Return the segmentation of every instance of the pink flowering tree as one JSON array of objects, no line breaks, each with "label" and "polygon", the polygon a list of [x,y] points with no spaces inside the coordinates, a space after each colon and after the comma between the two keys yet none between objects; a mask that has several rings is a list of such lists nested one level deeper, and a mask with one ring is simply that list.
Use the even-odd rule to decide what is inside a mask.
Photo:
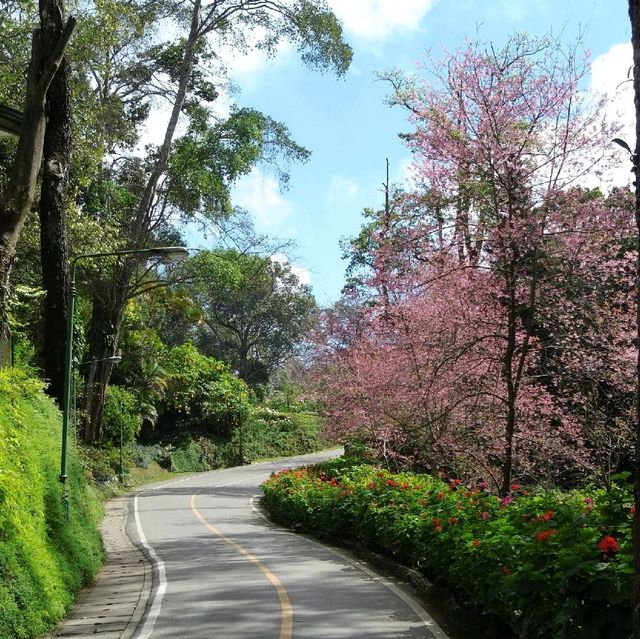
[{"label": "pink flowering tree", "polygon": [[[320,350],[322,389],[333,423],[343,432],[366,428],[374,440],[400,451],[419,448],[429,467],[444,464],[491,476],[502,495],[508,494],[514,472],[534,477],[550,476],[563,466],[590,465],[572,401],[556,390],[554,371],[577,371],[581,358],[557,353],[576,352],[597,341],[592,330],[589,343],[569,327],[571,312],[589,307],[578,291],[567,294],[578,265],[581,274],[596,263],[602,273],[624,269],[627,258],[620,247],[630,219],[624,206],[569,190],[576,180],[602,162],[611,132],[598,121],[597,105],[585,105],[577,88],[587,69],[586,62],[552,42],[517,36],[502,51],[477,43],[451,55],[446,65],[434,63],[426,83],[409,83],[396,74],[386,76],[395,86],[394,102],[407,107],[415,130],[405,137],[413,154],[418,183],[414,193],[400,194],[354,243],[360,266],[365,265],[368,276],[360,290],[369,296],[358,316],[358,331],[338,349]],[[623,288],[614,304],[599,304],[601,322],[611,310],[618,316],[618,359],[626,350],[623,325],[630,307]],[[556,312],[559,339],[544,329],[546,311]],[[617,248],[618,258],[603,258],[604,251]],[[331,322],[325,324],[325,335],[331,335]],[[626,375],[626,362],[620,363],[621,376]],[[597,294],[585,285],[585,296]]]}]

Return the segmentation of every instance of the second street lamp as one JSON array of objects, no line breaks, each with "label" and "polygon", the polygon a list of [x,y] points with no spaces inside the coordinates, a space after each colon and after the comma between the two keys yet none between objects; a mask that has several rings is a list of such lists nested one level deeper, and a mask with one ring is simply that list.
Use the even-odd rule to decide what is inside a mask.
[{"label": "second street lamp", "polygon": [[97,259],[108,257],[122,257],[133,256],[141,258],[146,257],[150,258],[155,257],[168,259],[176,261],[188,257],[188,251],[185,247],[175,246],[165,247],[130,249],[117,251],[90,253],[77,255],[71,258],[70,263],[71,279],[68,310],[65,361],[64,391],[63,400],[63,417],[61,450],[60,481],[63,487],[63,499],[65,510],[68,514],[69,505],[66,482],[67,478],[67,461],[69,424],[71,411],[71,388],[73,360],[73,342],[76,287],[76,275],[77,265],[80,260]]}]

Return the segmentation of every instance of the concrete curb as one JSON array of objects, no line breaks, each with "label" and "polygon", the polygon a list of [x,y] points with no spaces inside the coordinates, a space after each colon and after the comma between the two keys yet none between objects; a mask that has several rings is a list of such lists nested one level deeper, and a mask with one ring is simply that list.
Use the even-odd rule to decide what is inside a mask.
[{"label": "concrete curb", "polygon": [[126,530],[131,500],[129,496],[119,496],[105,503],[105,516],[101,525],[101,530],[107,558],[94,584],[83,589],[80,593],[75,607],[69,617],[58,625],[48,638],[61,637],[73,637],[77,639],[87,639],[98,635],[104,639],[131,639],[143,615],[152,587],[152,568],[142,551],[134,545],[128,536]]}]

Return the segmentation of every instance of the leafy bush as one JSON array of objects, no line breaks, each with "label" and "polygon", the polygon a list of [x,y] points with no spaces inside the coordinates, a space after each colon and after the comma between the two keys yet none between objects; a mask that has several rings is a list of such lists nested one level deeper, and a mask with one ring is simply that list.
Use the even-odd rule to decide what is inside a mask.
[{"label": "leafy bush", "polygon": [[58,479],[61,430],[60,414],[52,402],[43,392],[41,383],[17,369],[2,369],[0,373],[0,636],[4,639],[24,638],[41,635],[63,616],[73,603],[74,593],[94,576],[102,561],[103,551],[97,527],[101,514],[98,498],[85,483],[82,466],[70,441],[67,485],[70,498],[69,520],[64,515],[61,484]]},{"label": "leafy bush", "polygon": [[[315,415],[303,413],[283,413],[264,407],[256,407],[251,410],[248,421],[242,432],[244,455],[251,460],[261,458],[302,454],[316,451],[326,447],[327,442],[322,435],[322,425],[319,418]],[[240,432],[236,432],[233,439],[239,444]]]},{"label": "leafy bush", "polygon": [[628,638],[630,622],[629,596],[633,573],[631,550],[632,493],[627,485],[617,484],[610,490],[529,492],[514,483],[511,493],[504,500],[488,493],[484,485],[464,486],[458,479],[447,482],[429,476],[406,473],[393,474],[346,458],[313,467],[283,472],[271,477],[263,486],[267,508],[276,519],[286,524],[301,523],[308,527],[355,540],[393,556],[456,588],[467,600],[500,619],[506,620],[519,636],[528,638],[561,637],[565,639]]},{"label": "leafy bush", "polygon": [[172,349],[165,363],[168,379],[165,400],[166,414],[162,416],[162,420],[204,430],[211,433],[228,434],[245,422],[249,408],[249,394],[246,384],[232,374],[224,363],[199,353],[192,343],[187,343]]},{"label": "leafy bush", "polygon": [[198,472],[210,469],[204,458],[202,448],[190,436],[171,453],[171,470],[175,472]]},{"label": "leafy bush", "polygon": [[119,444],[121,432],[123,444],[128,445],[133,443],[142,425],[138,403],[134,395],[122,387],[113,385],[107,388],[104,411],[103,424],[103,438],[115,444]]}]

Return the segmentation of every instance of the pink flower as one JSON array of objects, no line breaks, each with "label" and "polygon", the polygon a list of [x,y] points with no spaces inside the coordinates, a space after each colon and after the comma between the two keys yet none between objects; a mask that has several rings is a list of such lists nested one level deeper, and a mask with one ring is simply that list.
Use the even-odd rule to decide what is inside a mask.
[{"label": "pink flower", "polygon": [[513,498],[509,495],[506,495],[500,502],[501,509],[502,508],[506,508],[509,504],[513,502]]}]

